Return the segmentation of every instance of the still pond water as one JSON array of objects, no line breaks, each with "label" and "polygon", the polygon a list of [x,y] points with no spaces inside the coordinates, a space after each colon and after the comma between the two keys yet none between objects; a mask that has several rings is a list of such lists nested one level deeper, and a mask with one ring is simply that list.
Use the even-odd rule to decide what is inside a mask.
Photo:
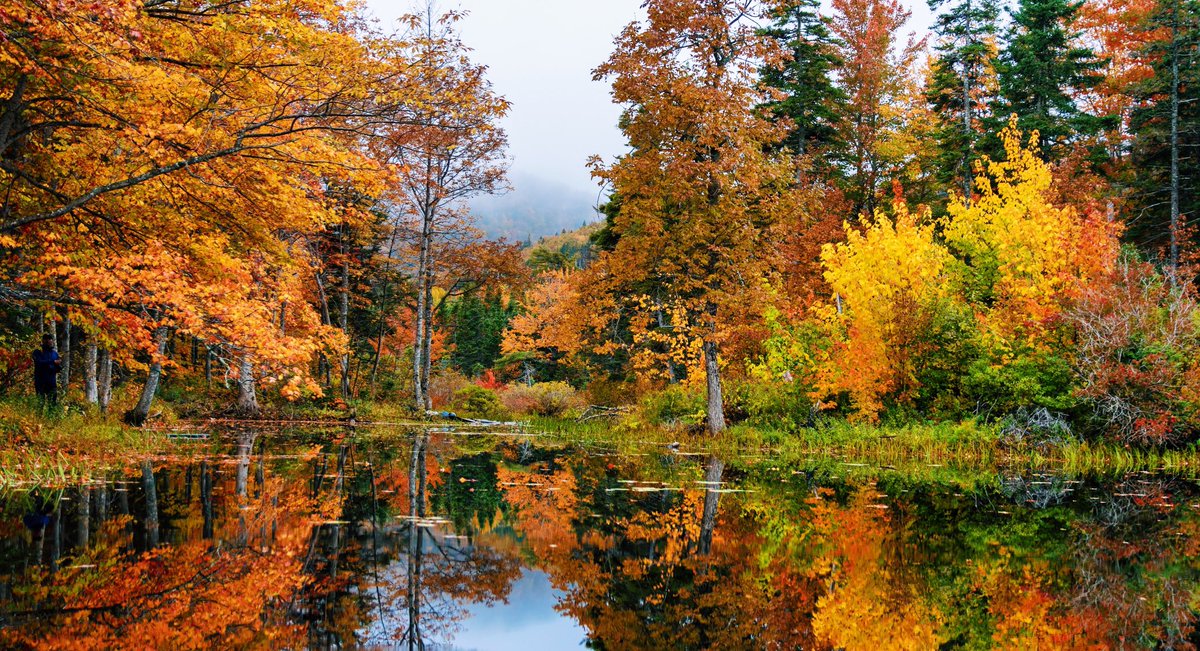
[{"label": "still pond water", "polygon": [[472,436],[446,431],[368,433],[235,431],[184,444],[179,456],[132,463],[89,485],[12,491],[0,496],[0,648],[213,648],[596,649],[1191,648],[1200,600],[1200,485],[1191,477],[1144,474],[1114,477],[1072,477],[999,469],[958,469],[922,464],[902,469],[875,468],[828,459],[719,458],[653,447],[625,454],[516,436]]}]

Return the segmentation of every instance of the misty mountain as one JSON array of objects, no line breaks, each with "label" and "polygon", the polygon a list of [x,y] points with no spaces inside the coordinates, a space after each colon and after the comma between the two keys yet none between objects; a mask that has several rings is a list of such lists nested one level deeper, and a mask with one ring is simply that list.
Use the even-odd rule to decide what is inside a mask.
[{"label": "misty mountain", "polygon": [[558,234],[565,230],[572,231],[602,218],[595,208],[598,195],[573,188],[567,185],[528,175],[516,175],[512,182],[514,190],[504,195],[479,197],[472,201],[472,213],[476,217],[478,227],[494,238],[503,237],[511,241],[537,240],[542,237]]}]

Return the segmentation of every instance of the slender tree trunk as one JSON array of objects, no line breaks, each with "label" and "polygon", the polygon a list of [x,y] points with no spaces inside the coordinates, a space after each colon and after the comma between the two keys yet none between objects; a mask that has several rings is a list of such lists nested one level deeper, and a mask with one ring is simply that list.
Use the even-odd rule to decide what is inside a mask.
[{"label": "slender tree trunk", "polygon": [[714,456],[710,459],[710,463],[705,476],[705,496],[702,515],[699,544],[699,554],[704,555],[711,554],[711,546],[718,510],[721,485],[723,475],[724,461]]},{"label": "slender tree trunk", "polygon": [[424,217],[420,239],[417,276],[417,304],[415,316],[415,336],[413,358],[414,400],[417,411],[428,409],[425,393],[425,385],[423,381],[423,375],[425,352],[424,347],[426,339],[425,335],[428,294],[426,284],[426,279],[429,260],[428,217]]},{"label": "slender tree trunk", "polygon": [[142,484],[145,500],[146,516],[145,523],[147,550],[158,547],[159,542],[159,515],[156,482],[151,462],[147,460],[143,462],[141,470],[142,474]]},{"label": "slender tree trunk", "polygon": [[89,341],[85,348],[84,365],[84,383],[85,399],[87,403],[95,405],[99,403],[99,399],[97,378],[98,362],[98,345],[93,341]]},{"label": "slender tree trunk", "polygon": [[[343,247],[343,262],[341,272],[342,276],[339,299],[340,303],[339,326],[348,339],[350,335],[348,327],[349,313],[350,273],[350,266],[348,252],[348,247],[345,240],[346,236],[344,224],[342,228]],[[350,350],[348,346],[340,357],[340,390],[343,400],[349,400],[351,394],[350,385]]]},{"label": "slender tree trunk", "polygon": [[63,508],[60,502],[52,517],[52,542],[50,558],[50,568],[52,572],[56,572],[58,568],[58,564],[62,554],[63,522]]},{"label": "slender tree trunk", "polygon": [[96,490],[96,518],[98,523],[102,524],[107,521],[109,493],[108,488],[108,479],[105,477]]},{"label": "slender tree trunk", "polygon": [[200,491],[201,507],[203,519],[202,537],[207,540],[212,538],[214,534],[213,489],[213,480],[211,467],[207,461],[202,461],[200,475]]},{"label": "slender tree trunk", "polygon": [[98,350],[97,365],[98,384],[97,389],[97,401],[102,412],[107,412],[111,402],[112,388],[112,374],[113,364],[110,351],[106,348]]},{"label": "slender tree trunk", "polygon": [[169,329],[165,326],[159,326],[155,331],[156,354],[150,364],[147,379],[140,398],[136,406],[125,414],[124,418],[127,423],[136,426],[141,426],[149,416],[151,406],[161,378],[162,366],[160,359],[165,353],[168,341]]},{"label": "slender tree trunk", "polygon": [[117,499],[117,510],[120,515],[130,515],[129,498],[129,493],[128,484],[124,485],[120,485],[115,488]]},{"label": "slender tree trunk", "polygon": [[[962,165],[963,183],[963,201],[970,206],[972,198],[972,183],[971,160],[973,148],[973,139],[970,70],[969,63],[964,58],[962,79],[963,83],[963,108],[964,148]],[[966,10],[970,12],[970,2]]]},{"label": "slender tree trunk", "polygon": [[1173,5],[1173,12],[1171,42],[1171,85],[1170,146],[1170,261],[1170,281],[1173,288],[1178,285],[1180,210],[1180,137],[1179,133],[1180,89],[1179,14],[1179,0],[1174,0]]},{"label": "slender tree trunk", "polygon": [[90,538],[90,515],[91,495],[92,489],[88,486],[79,487],[77,498],[77,545],[82,548],[87,548]]},{"label": "slender tree trunk", "polygon": [[212,382],[212,373],[213,351],[211,346],[207,345],[205,347],[204,372],[206,388],[211,388]]},{"label": "slender tree trunk", "polygon": [[432,337],[434,328],[433,309],[433,299],[432,294],[434,282],[433,263],[432,255],[430,255],[426,265],[425,298],[425,321],[422,370],[421,374],[422,386],[422,392],[425,402],[424,409],[429,410],[433,408],[432,397],[429,391],[432,360]]},{"label": "slender tree trunk", "polygon": [[237,410],[241,415],[254,417],[260,415],[260,410],[257,400],[253,365],[250,354],[246,353],[240,360],[238,386]]}]

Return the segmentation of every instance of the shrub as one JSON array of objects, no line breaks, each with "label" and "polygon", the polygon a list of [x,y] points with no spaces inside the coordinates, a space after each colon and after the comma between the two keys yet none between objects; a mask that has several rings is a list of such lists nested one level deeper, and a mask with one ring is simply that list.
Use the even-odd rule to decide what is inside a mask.
[{"label": "shrub", "polygon": [[454,371],[444,371],[433,375],[429,381],[429,393],[434,409],[441,409],[452,404],[457,398],[458,393],[467,386],[472,384],[470,380],[463,375]]},{"label": "shrub", "polygon": [[751,425],[790,431],[794,431],[810,425],[814,415],[814,405],[803,383],[752,379],[730,384],[726,396],[727,415],[744,420]]},{"label": "shrub", "polygon": [[1063,351],[1027,351],[1015,355],[1010,359],[981,358],[971,365],[963,382],[964,394],[975,403],[981,415],[987,417],[1001,417],[1024,409],[1040,407],[1055,411],[1070,410],[1077,403],[1073,396],[1073,375],[1069,360],[1064,358]]},{"label": "shrub", "polygon": [[513,413],[530,414],[553,417],[562,417],[570,411],[583,406],[583,401],[574,388],[564,382],[545,382],[527,386],[523,384],[514,385],[503,392],[500,396],[504,406]]},{"label": "shrub", "polygon": [[642,409],[645,416],[651,423],[666,425],[697,425],[703,423],[706,417],[705,397],[702,390],[693,390],[680,385],[673,385],[662,391],[645,396],[642,401]]},{"label": "shrub", "polygon": [[500,420],[506,418],[507,414],[496,392],[473,384],[467,384],[454,394],[453,406],[458,415],[469,418]]},{"label": "shrub", "polygon": [[1022,408],[1007,416],[1001,421],[1000,434],[1003,440],[1019,443],[1031,443],[1038,446],[1053,445],[1063,445],[1077,440],[1065,416],[1044,408]]},{"label": "shrub", "polygon": [[1195,426],[1194,378],[1195,360],[1200,352],[1200,335],[1197,331],[1200,310],[1190,289],[1173,290],[1150,264],[1124,259],[1106,283],[1099,283],[1083,292],[1068,315],[1079,334],[1075,370],[1080,379],[1079,396],[1089,410],[1090,423],[1103,435],[1122,443],[1169,445],[1183,443]]}]

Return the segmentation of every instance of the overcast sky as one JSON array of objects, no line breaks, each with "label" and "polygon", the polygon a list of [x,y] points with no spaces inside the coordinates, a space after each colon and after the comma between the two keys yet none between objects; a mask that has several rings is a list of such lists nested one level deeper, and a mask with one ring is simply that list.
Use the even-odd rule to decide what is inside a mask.
[{"label": "overcast sky", "polygon": [[[474,50],[474,60],[487,66],[495,89],[514,104],[505,125],[509,135],[514,178],[533,176],[593,194],[599,189],[585,168],[588,157],[598,154],[608,160],[623,150],[624,141],[616,127],[620,109],[612,104],[606,84],[591,81],[591,71],[611,53],[614,37],[626,24],[640,17],[642,0],[439,0],[440,9],[460,8],[470,15],[460,24],[464,42]],[[368,0],[368,8],[387,25],[414,6],[410,0]],[[925,0],[907,1],[913,12],[912,28],[923,29],[930,23]]]}]

